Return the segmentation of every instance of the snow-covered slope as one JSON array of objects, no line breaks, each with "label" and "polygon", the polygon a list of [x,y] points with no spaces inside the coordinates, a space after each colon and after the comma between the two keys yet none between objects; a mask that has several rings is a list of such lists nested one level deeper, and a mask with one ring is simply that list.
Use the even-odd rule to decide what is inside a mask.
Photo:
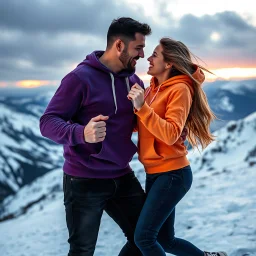
[{"label": "snow-covered slope", "polygon": [[16,192],[24,185],[29,183],[39,176],[44,174],[49,171],[61,166],[63,161],[62,156],[62,148],[49,140],[42,137],[39,130],[39,118],[42,113],[46,105],[45,101],[49,101],[49,94],[30,98],[22,97],[2,97],[0,100],[0,179],[0,201],[8,195]]},{"label": "snow-covered slope", "polygon": [[[256,162],[256,112],[244,119],[236,122],[231,122],[216,133],[217,141],[212,144],[200,154],[196,152],[190,152],[189,157],[194,174],[194,181],[191,189],[178,206],[176,213],[176,236],[187,239],[202,249],[208,251],[219,249],[226,250],[230,256],[256,255],[256,232],[255,228],[256,218],[256,188],[255,184],[256,176],[255,172]],[[9,256],[33,255],[40,256],[46,256],[51,255],[62,256],[66,255],[68,249],[66,228],[62,189],[62,169],[57,169],[47,174],[21,189],[15,196],[10,196],[4,200],[0,218],[0,233],[5,235],[0,240],[1,255]],[[118,227],[105,213],[103,216],[95,256],[112,256],[116,255],[126,240]],[[145,176],[141,165],[135,157],[132,162],[132,166],[143,185]]]},{"label": "snow-covered slope", "polygon": [[216,137],[216,141],[212,143],[204,150],[203,154],[195,150],[190,153],[189,157],[190,161],[194,168],[195,172],[203,170],[207,170],[213,172],[218,171],[225,166],[225,170],[231,169],[242,163],[246,164],[248,166],[256,167],[256,111],[244,119],[236,121],[231,121],[224,127],[214,133]]},{"label": "snow-covered slope", "polygon": [[[41,87],[27,90],[22,89],[0,88],[0,186],[0,201],[10,194],[14,194],[23,186],[30,183],[36,178],[41,176],[49,171],[62,166],[63,161],[62,152],[62,147],[53,143],[53,142],[42,137],[39,130],[39,118],[45,109],[56,88],[48,88]],[[208,97],[210,105],[222,121],[215,122],[212,127],[215,130],[223,126],[230,120],[236,120],[244,117],[256,110],[256,80],[247,80],[243,81],[219,81],[206,84],[204,89]]]}]

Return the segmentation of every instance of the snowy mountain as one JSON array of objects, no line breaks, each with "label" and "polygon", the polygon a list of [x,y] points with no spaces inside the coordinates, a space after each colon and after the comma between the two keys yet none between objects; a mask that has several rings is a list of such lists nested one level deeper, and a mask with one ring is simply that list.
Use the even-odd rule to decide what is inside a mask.
[{"label": "snowy mountain", "polygon": [[35,178],[61,166],[63,161],[62,156],[62,150],[60,146],[41,136],[39,129],[39,117],[42,114],[49,99],[52,94],[44,93],[43,96],[24,97],[10,96],[0,98],[0,181],[0,201],[8,195],[16,192],[23,186],[32,182]]},{"label": "snowy mountain", "polygon": [[[249,167],[256,167],[256,121],[256,112],[255,112],[244,119],[236,121],[231,121],[224,127],[214,133],[216,137],[216,141],[208,146],[204,151],[202,155],[197,151],[190,152],[190,162],[193,164],[195,171],[207,170],[213,172],[220,170],[223,165],[225,165],[225,171],[227,171],[238,165],[242,162]],[[226,161],[228,156],[228,162]]]},{"label": "snowy mountain", "polygon": [[[256,111],[244,119],[231,122],[221,129],[215,132],[216,140],[202,152],[190,151],[188,156],[190,160],[194,175],[194,181],[191,189],[178,206],[176,212],[176,236],[189,240],[202,249],[209,251],[219,249],[227,251],[229,256],[256,255],[256,234],[255,230],[256,216],[256,188],[255,184],[256,176],[255,172],[256,162]],[[30,255],[42,256],[55,255],[62,256],[66,255],[68,249],[67,238],[67,232],[63,202],[62,183],[62,169],[56,169],[35,180],[31,185],[26,185],[15,195],[10,196],[3,201],[0,216],[0,233],[5,234],[0,241],[1,254],[8,256],[13,256]],[[104,213],[102,221],[95,256],[112,256],[117,255],[125,240],[124,236],[112,219]],[[131,163],[136,175],[144,186],[145,175],[142,166],[135,156]]]},{"label": "snowy mountain", "polygon": [[[52,87],[46,88],[41,87],[37,88],[24,90],[16,88],[0,88],[0,201],[10,194],[14,194],[23,186],[30,183],[38,177],[54,169],[61,167],[63,162],[62,151],[62,147],[49,140],[42,137],[39,130],[39,118],[45,109],[56,88]],[[217,115],[223,121],[218,121],[213,124],[212,129],[215,130],[223,126],[230,120],[236,120],[243,118],[256,110],[256,80],[247,80],[243,81],[219,81],[205,84],[204,89],[208,97],[210,105]]]},{"label": "snowy mountain", "polygon": [[220,120],[215,122],[212,126],[212,130],[216,130],[225,125],[231,120],[237,120],[243,118],[256,110],[256,80],[246,80],[242,81],[218,81],[211,83],[206,83],[203,87],[204,91],[205,91],[211,107],[217,116]]}]

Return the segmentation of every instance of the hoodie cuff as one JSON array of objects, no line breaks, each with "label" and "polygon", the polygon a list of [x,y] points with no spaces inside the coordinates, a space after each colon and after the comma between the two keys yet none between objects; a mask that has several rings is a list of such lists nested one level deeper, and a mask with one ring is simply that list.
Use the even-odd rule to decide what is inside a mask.
[{"label": "hoodie cuff", "polygon": [[84,138],[84,126],[80,125],[77,125],[74,130],[74,138],[75,144],[74,142],[75,146],[77,144],[86,144],[86,142]]},{"label": "hoodie cuff", "polygon": [[153,109],[145,102],[139,111],[135,109],[134,113],[139,117],[142,119],[144,119],[149,115],[150,115]]}]

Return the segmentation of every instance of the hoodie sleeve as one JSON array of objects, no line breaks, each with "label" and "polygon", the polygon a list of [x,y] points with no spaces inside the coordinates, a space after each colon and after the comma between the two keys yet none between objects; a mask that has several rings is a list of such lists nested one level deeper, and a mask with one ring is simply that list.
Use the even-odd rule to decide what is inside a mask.
[{"label": "hoodie sleeve", "polygon": [[164,119],[159,116],[146,102],[144,104],[140,110],[135,112],[140,119],[140,120],[149,132],[155,136],[158,139],[162,141],[168,145],[173,145],[179,138],[185,125],[192,103],[192,99],[190,91],[187,86],[180,86],[173,91],[169,96],[167,101],[165,117]]},{"label": "hoodie sleeve", "polygon": [[[138,83],[145,91],[145,87],[144,84],[142,80],[138,78],[139,82],[138,80]],[[137,118],[134,126],[133,132],[138,132],[138,129]]]},{"label": "hoodie sleeve", "polygon": [[134,125],[133,132],[138,132],[138,128],[137,119]]},{"label": "hoodie sleeve", "polygon": [[143,82],[140,78],[139,81],[138,85],[139,84],[145,91],[145,87]]},{"label": "hoodie sleeve", "polygon": [[40,119],[40,130],[42,135],[54,141],[59,144],[65,144],[70,146],[74,146],[78,144],[82,144],[86,143],[84,139],[84,126],[76,123],[71,124],[67,122],[77,113],[81,105],[84,97],[84,92],[83,85],[78,77],[74,74],[70,73],[63,79],[60,85],[55,94],[48,105],[45,112]]}]

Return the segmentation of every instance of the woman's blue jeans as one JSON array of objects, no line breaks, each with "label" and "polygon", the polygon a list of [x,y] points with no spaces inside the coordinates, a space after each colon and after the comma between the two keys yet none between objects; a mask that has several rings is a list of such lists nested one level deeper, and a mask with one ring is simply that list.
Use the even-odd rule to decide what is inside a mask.
[{"label": "woman's blue jeans", "polygon": [[174,229],[175,215],[175,207],[177,204],[184,196],[190,188],[193,180],[192,172],[190,166],[187,166],[181,169],[157,174],[147,174],[146,179],[146,191],[147,197],[136,226],[135,235],[135,242],[137,246],[141,251],[144,256],[162,256],[166,255],[166,252],[176,255],[183,256],[203,256],[204,252],[199,249],[189,242],[175,237]]}]

